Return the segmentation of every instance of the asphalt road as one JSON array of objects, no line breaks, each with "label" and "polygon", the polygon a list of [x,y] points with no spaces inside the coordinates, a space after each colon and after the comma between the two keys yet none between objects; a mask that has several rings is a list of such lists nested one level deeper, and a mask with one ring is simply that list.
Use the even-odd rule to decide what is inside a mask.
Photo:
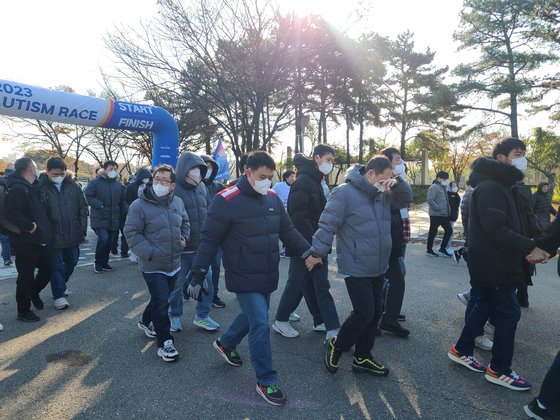
[{"label": "asphalt road", "polygon": [[[408,319],[405,324],[412,332],[408,340],[385,335],[376,340],[373,356],[391,369],[388,378],[378,378],[355,374],[350,370],[351,354],[345,354],[337,375],[328,374],[322,363],[324,335],[312,331],[311,319],[303,303],[298,310],[303,319],[293,325],[302,333],[298,339],[286,339],[271,331],[274,365],[280,376],[280,384],[289,399],[286,407],[274,407],[265,403],[255,392],[255,379],[245,340],[238,350],[246,363],[240,368],[228,366],[212,347],[212,341],[220,334],[198,330],[190,324],[194,313],[192,303],[186,303],[185,330],[175,335],[180,361],[167,364],[157,357],[154,342],[147,339],[135,325],[149,297],[136,265],[127,261],[114,261],[115,272],[98,275],[88,266],[78,268],[69,283],[71,309],[57,312],[51,304],[49,288],[42,293],[46,305],[40,323],[30,324],[15,321],[15,278],[0,278],[0,321],[6,329],[0,333],[0,419],[35,418],[139,418],[326,419],[414,419],[486,419],[525,418],[522,408],[537,393],[545,372],[560,347],[558,315],[560,288],[555,261],[539,268],[534,287],[530,288],[530,308],[524,309],[517,333],[514,368],[534,382],[535,386],[531,392],[519,393],[488,383],[483,376],[449,362],[446,353],[462,328],[464,308],[455,295],[468,289],[467,269],[450,259],[425,257],[422,245],[410,245],[407,254],[408,275],[404,311]],[[342,321],[351,309],[343,282],[331,267],[332,292]],[[224,291],[219,294],[228,306],[224,309],[214,309],[212,315],[225,329],[238,311],[234,295]],[[270,314],[273,318],[287,274],[288,260],[282,259],[280,290],[272,295]],[[482,361],[489,362],[489,352],[479,352]]]}]

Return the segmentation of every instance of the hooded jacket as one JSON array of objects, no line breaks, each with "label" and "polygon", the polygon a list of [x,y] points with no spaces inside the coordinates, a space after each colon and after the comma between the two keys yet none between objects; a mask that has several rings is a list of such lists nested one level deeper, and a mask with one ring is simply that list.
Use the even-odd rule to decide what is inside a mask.
[{"label": "hooded jacket", "polygon": [[157,197],[153,192],[151,184],[147,186],[142,185],[138,192],[138,199],[131,204],[124,228],[124,234],[132,252],[139,257],[138,263],[141,272],[159,272],[170,273],[180,267],[183,248],[181,237],[188,239],[190,234],[189,220],[182,201],[172,193],[165,197]]},{"label": "hooded jacket", "polygon": [[429,207],[429,216],[446,217],[450,217],[450,210],[446,188],[439,181],[435,180],[430,186],[428,190],[427,196],[427,200]]},{"label": "hooded jacket", "polygon": [[54,183],[50,181],[47,175],[43,174],[39,179],[39,189],[49,217],[52,222],[54,230],[54,235],[53,244],[54,248],[66,248],[78,246],[87,233],[87,221],[89,213],[87,202],[81,188],[72,178],[71,174],[66,175],[60,187],[60,191]]},{"label": "hooded jacket", "polygon": [[523,235],[519,213],[513,194],[512,186],[523,179],[523,173],[513,166],[488,158],[478,158],[473,162],[470,183],[475,189],[472,193],[468,227],[469,251],[468,266],[472,284],[488,288],[514,288],[524,284],[526,276],[524,265],[525,257],[535,246],[534,242]]},{"label": "hooded jacket", "polygon": [[143,180],[147,178],[151,181],[152,179],[152,175],[150,171],[145,168],[141,168],[135,175],[135,181],[130,183],[126,187],[126,200],[129,205],[138,198],[138,191],[140,186],[144,185]]},{"label": "hooded jacket", "polygon": [[338,271],[341,275],[355,277],[377,277],[382,275],[387,271],[392,245],[391,233],[390,192],[381,193],[362,176],[363,165],[355,165],[347,174],[346,183],[335,188],[319,220],[319,228],[312,237],[312,252],[319,256],[324,257],[329,250],[336,234],[336,246]]},{"label": "hooded jacket", "polygon": [[118,181],[118,177],[114,179],[108,177],[104,169],[99,169],[97,178],[89,182],[84,192],[88,204],[91,208],[91,216],[90,221],[92,229],[96,229],[101,228],[111,230],[119,230],[121,223],[127,215],[128,205],[126,201],[126,188]]},{"label": "hooded jacket", "polygon": [[202,181],[196,186],[186,182],[185,178],[190,170],[199,166],[202,180],[207,172],[207,167],[201,157],[191,152],[186,152],[181,154],[178,160],[176,171],[176,184],[175,195],[182,200],[186,210],[190,224],[190,237],[183,252],[195,252],[199,246],[200,240],[200,232],[207,215],[210,198],[207,188]]},{"label": "hooded jacket", "polygon": [[210,157],[211,156],[205,155],[200,155],[206,165],[206,163],[210,162],[212,166],[212,170],[211,175],[207,178],[203,178],[203,181],[207,188],[209,193],[210,200],[219,192],[226,188],[223,184],[215,180],[219,167],[215,160]]},{"label": "hooded jacket", "polygon": [[279,239],[298,253],[304,259],[309,253],[309,244],[294,227],[281,201],[271,189],[264,196],[255,191],[246,177],[242,175],[236,185],[219,192],[213,200],[208,211],[208,217],[203,227],[201,243],[192,266],[192,272],[207,268],[216,254],[218,247],[222,246],[226,288],[235,293],[255,292],[268,294],[277,289],[279,277]]},{"label": "hooded jacket", "polygon": [[[314,160],[306,158],[303,154],[299,153],[294,156],[294,164],[297,170],[297,174],[296,179],[291,186],[288,199],[287,211],[295,227],[309,243],[311,243],[313,235],[318,228],[319,219],[325,207],[327,201],[321,183],[324,175],[319,170]],[[300,254],[286,245],[286,256],[300,257]]]},{"label": "hooded jacket", "polygon": [[391,258],[404,257],[404,251],[403,247],[405,243],[404,241],[403,220],[401,216],[401,209],[408,209],[413,200],[413,193],[412,188],[409,183],[399,176],[396,179],[398,183],[391,190],[391,231],[392,243]]},{"label": "hooded jacket", "polygon": [[456,222],[458,218],[461,200],[461,198],[458,192],[447,191],[450,212],[449,217],[451,222]]},{"label": "hooded jacket", "polygon": [[[24,244],[47,245],[51,243],[53,236],[53,228],[39,190],[37,180],[32,185],[20,175],[13,173],[7,177],[8,192],[6,196],[5,207],[5,215],[8,221],[14,225],[20,230],[19,234],[10,231],[10,238],[14,244]],[[36,223],[37,227],[33,233],[29,233],[33,228],[33,223]]]},{"label": "hooded jacket", "polygon": [[552,207],[551,202],[551,198],[549,194],[542,191],[543,186],[549,184],[545,182],[538,183],[537,191],[532,194],[532,205],[533,213],[538,216],[549,222],[550,220],[550,214],[555,215],[557,214],[556,210]]}]

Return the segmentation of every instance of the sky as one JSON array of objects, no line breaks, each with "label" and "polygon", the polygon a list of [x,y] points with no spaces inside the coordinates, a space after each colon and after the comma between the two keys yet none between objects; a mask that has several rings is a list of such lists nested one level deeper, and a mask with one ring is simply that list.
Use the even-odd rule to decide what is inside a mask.
[{"label": "sky", "polygon": [[[89,91],[101,91],[100,67],[110,71],[111,57],[104,44],[104,36],[116,27],[137,25],[142,20],[148,20],[157,13],[157,0],[98,0],[89,2],[72,0],[19,0],[3,2],[0,35],[3,57],[0,63],[0,78],[41,87],[70,86],[78,93],[85,94]],[[458,26],[462,0],[279,0],[281,7],[294,10],[299,13],[318,12],[340,29],[353,34],[372,31],[392,37],[409,29],[414,32],[417,49],[422,50],[429,46],[432,51],[436,51],[435,62],[439,65],[454,66],[460,62],[461,55],[456,52],[457,45],[452,41],[452,35]],[[358,23],[347,21],[348,5],[361,5],[367,17]],[[524,124],[521,120],[520,125],[523,132]]]}]

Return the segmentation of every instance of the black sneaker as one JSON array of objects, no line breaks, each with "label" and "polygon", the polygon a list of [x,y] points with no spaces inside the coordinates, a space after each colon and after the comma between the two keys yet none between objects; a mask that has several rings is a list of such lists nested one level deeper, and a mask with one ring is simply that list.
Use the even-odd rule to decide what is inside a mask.
[{"label": "black sneaker", "polygon": [[447,257],[451,258],[453,255],[446,250],[444,249],[439,249],[438,252],[441,256]]},{"label": "black sneaker", "polygon": [[335,345],[336,337],[331,337],[328,341],[327,339],[326,348],[325,365],[327,369],[330,373],[336,373],[339,366],[339,363],[342,352],[341,350],[336,348]]},{"label": "black sneaker", "polygon": [[360,358],[354,357],[352,364],[352,370],[356,373],[367,373],[371,374],[375,376],[387,376],[389,372],[389,369],[380,364],[370,357],[366,358]]},{"label": "black sneaker", "polygon": [[118,256],[118,250],[117,248],[113,248],[112,250],[111,248],[111,254],[116,256],[117,254]]},{"label": "black sneaker", "polygon": [[108,264],[103,264],[101,265],[102,271],[112,271],[114,270],[113,267]]},{"label": "black sneaker", "polygon": [[280,406],[285,404],[286,398],[282,391],[278,387],[277,385],[272,385],[268,386],[262,385],[257,384],[256,389],[257,393],[268,403],[276,406]]},{"label": "black sneaker", "polygon": [[182,295],[184,300],[186,301],[190,300],[190,297],[187,292],[188,288],[184,287],[182,289]]},{"label": "black sneaker", "polygon": [[40,297],[39,294],[35,294],[31,296],[31,301],[34,307],[39,310],[43,310],[44,306],[44,303]]},{"label": "black sneaker", "polygon": [[379,324],[379,327],[382,331],[391,333],[399,337],[408,337],[410,333],[411,332],[407,329],[401,326],[398,322],[392,323],[383,323],[383,322]]},{"label": "black sneaker", "polygon": [[103,269],[102,270],[102,265],[97,263],[95,263],[94,266],[94,272],[98,274],[101,273],[102,273]]},{"label": "black sneaker", "polygon": [[427,256],[435,257],[439,257],[439,255],[432,250],[428,250],[426,253]]},{"label": "black sneaker", "polygon": [[230,365],[238,367],[242,365],[242,360],[236,350],[231,350],[226,348],[220,343],[219,339],[214,341],[213,346],[218,352],[226,361]]},{"label": "black sneaker", "polygon": [[148,326],[141,321],[139,321],[137,325],[139,329],[141,329],[145,334],[148,338],[152,339],[157,337],[157,335],[151,322]]},{"label": "black sneaker", "polygon": [[551,419],[551,420],[560,418],[560,416],[556,415],[545,408],[541,408],[538,404],[537,398],[534,398],[528,405],[524,406],[524,410],[528,417],[535,419],[544,420]]},{"label": "black sneaker", "polygon": [[212,304],[213,307],[220,308],[225,308],[226,306],[226,304],[217,296],[216,295],[213,299]]},{"label": "black sneaker", "polygon": [[17,320],[28,322],[36,322],[40,320],[40,317],[38,316],[30,310],[26,311],[28,312],[22,313],[18,313],[17,318]]},{"label": "black sneaker", "polygon": [[453,253],[454,260],[455,260],[457,264],[459,264],[461,259],[461,254],[456,250],[454,250]]},{"label": "black sneaker", "polygon": [[121,258],[129,258],[130,254],[129,256],[129,253],[121,253]]},{"label": "black sneaker", "polygon": [[397,320],[400,322],[405,322],[406,320],[406,316],[403,314],[399,314]]},{"label": "black sneaker", "polygon": [[7,266],[9,266],[13,264],[12,260],[6,260],[5,262],[4,260],[4,265]]}]

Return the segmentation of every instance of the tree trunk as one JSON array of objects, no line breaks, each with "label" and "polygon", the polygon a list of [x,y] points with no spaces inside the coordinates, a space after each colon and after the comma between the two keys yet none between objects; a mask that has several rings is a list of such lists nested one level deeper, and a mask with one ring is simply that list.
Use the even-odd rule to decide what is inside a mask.
[{"label": "tree trunk", "polygon": [[511,136],[515,138],[519,138],[518,129],[518,125],[517,118],[518,114],[517,107],[517,94],[510,94],[511,108],[510,118],[511,130]]}]

